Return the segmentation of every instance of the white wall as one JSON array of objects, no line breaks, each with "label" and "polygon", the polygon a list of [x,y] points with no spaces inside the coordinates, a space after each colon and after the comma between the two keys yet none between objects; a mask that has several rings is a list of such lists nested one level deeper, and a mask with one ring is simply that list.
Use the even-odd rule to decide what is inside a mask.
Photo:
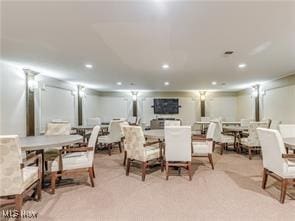
[{"label": "white wall", "polygon": [[255,100],[251,95],[250,93],[245,93],[237,96],[237,119],[239,120],[244,118],[245,119],[255,119]]},{"label": "white wall", "polygon": [[25,79],[25,75],[22,69],[14,67],[5,62],[1,61],[0,64],[0,126],[0,134],[4,135],[11,134],[17,134],[20,136],[26,136],[26,114]]},{"label": "white wall", "polygon": [[291,85],[291,86],[284,87],[271,89],[266,91],[264,96],[263,94],[262,99],[262,114],[263,118],[270,118],[270,119],[282,121],[282,123],[295,123],[295,85]]},{"label": "white wall", "polygon": [[83,98],[83,120],[84,124],[86,124],[88,118],[101,117],[100,114],[100,98],[98,95],[92,94],[86,94],[85,98]]},{"label": "white wall", "polygon": [[210,96],[210,95],[206,97],[205,108],[206,116],[210,117],[212,119],[221,117],[224,121],[236,121],[237,119],[237,97],[235,96]]}]

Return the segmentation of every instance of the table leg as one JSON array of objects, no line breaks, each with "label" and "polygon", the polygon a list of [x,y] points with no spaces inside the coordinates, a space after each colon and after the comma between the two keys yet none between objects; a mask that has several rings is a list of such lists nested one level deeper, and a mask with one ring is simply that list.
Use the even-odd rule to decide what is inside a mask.
[{"label": "table leg", "polygon": [[43,187],[44,185],[45,170],[45,163],[44,154],[44,150],[42,149],[36,151],[37,154],[41,154],[42,159],[41,162],[42,160],[41,164],[42,163],[41,178],[41,183]]}]

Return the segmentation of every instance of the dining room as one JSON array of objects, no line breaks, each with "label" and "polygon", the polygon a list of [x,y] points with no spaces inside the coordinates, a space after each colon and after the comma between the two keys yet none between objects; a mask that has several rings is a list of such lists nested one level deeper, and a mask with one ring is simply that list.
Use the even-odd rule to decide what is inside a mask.
[{"label": "dining room", "polygon": [[132,1],[1,1],[0,94],[0,220],[42,220],[59,221],[90,220],[294,220],[295,215],[295,101],[295,2],[289,1],[274,2],[236,1],[189,1],[143,0]]}]

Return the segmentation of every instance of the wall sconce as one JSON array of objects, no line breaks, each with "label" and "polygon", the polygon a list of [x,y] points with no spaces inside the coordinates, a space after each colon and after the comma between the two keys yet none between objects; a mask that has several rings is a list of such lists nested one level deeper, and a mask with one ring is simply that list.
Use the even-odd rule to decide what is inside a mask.
[{"label": "wall sconce", "polygon": [[36,90],[38,88],[38,84],[36,80],[32,79],[29,79],[28,82],[28,86],[29,90],[33,92],[35,88]]},{"label": "wall sconce", "polygon": [[200,97],[201,101],[204,101],[206,98],[206,92],[205,91],[201,91],[200,93]]},{"label": "wall sconce", "polygon": [[83,98],[81,97],[85,97],[86,93],[85,92],[85,87],[83,86],[78,85],[80,86],[78,86],[79,88],[78,92],[80,97]]},{"label": "wall sconce", "polygon": [[259,86],[260,85],[256,85],[252,87],[252,95],[255,99],[257,97],[259,93],[258,94]]},{"label": "wall sconce", "polygon": [[131,92],[132,96],[132,100],[135,101],[137,100],[137,96],[138,92],[131,91],[133,92]]}]

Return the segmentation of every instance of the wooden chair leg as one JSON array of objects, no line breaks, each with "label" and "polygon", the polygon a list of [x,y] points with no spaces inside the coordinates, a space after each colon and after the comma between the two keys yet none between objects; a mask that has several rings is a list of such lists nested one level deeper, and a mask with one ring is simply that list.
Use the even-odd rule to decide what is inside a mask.
[{"label": "wooden chair leg", "polygon": [[142,165],[142,181],[145,181],[146,172],[147,162],[143,162]]},{"label": "wooden chair leg", "polygon": [[213,141],[213,148],[212,150],[214,153],[215,149],[215,141]]},{"label": "wooden chair leg", "polygon": [[265,189],[266,187],[268,175],[268,172],[266,168],[264,168],[263,173],[262,188]]},{"label": "wooden chair leg", "polygon": [[92,187],[96,186],[94,185],[93,174],[93,169],[94,168],[90,167],[89,166],[88,171],[91,184],[91,188]]},{"label": "wooden chair leg", "polygon": [[36,187],[37,199],[37,201],[40,201],[42,196],[41,197],[42,185],[41,179],[39,179]]},{"label": "wooden chair leg", "polygon": [[225,149],[225,144],[220,144],[221,150],[220,154],[223,155],[224,147]]},{"label": "wooden chair leg", "polygon": [[92,166],[93,178],[95,178],[95,174],[94,165]]},{"label": "wooden chair leg", "polygon": [[51,175],[51,193],[54,194],[55,193],[56,183],[57,172],[52,172]]},{"label": "wooden chair leg", "polygon": [[166,162],[166,166],[165,164],[166,168],[166,180],[168,180],[169,174],[169,165],[167,161]]},{"label": "wooden chair leg", "polygon": [[191,162],[188,162],[188,169],[189,179],[191,182],[192,178],[192,169]]},{"label": "wooden chair leg", "polygon": [[15,204],[16,204],[15,208],[18,212],[19,215],[18,216],[16,219],[18,221],[22,220],[21,219],[21,212],[23,201],[23,195],[21,194],[17,194],[15,200]]},{"label": "wooden chair leg", "polygon": [[288,184],[287,179],[283,179],[281,183],[281,189],[280,202],[283,204],[285,200],[286,193],[287,185]]},{"label": "wooden chair leg", "polygon": [[130,163],[130,158],[128,158],[127,161],[126,174],[126,176],[129,176],[130,167],[131,161]]},{"label": "wooden chair leg", "polygon": [[161,172],[165,171],[164,170],[164,161],[162,156],[160,159],[161,168]]},{"label": "wooden chair leg", "polygon": [[212,154],[208,154],[209,161],[213,170],[214,170],[213,159],[212,158]]},{"label": "wooden chair leg", "polygon": [[124,154],[123,165],[125,166],[126,165],[127,155],[127,151],[125,149]]},{"label": "wooden chair leg", "polygon": [[118,142],[119,150],[121,154],[122,152],[121,142]]},{"label": "wooden chair leg", "polygon": [[249,146],[248,149],[249,160],[252,160],[252,150]]},{"label": "wooden chair leg", "polygon": [[111,144],[107,144],[108,151],[108,155],[111,156]]}]

